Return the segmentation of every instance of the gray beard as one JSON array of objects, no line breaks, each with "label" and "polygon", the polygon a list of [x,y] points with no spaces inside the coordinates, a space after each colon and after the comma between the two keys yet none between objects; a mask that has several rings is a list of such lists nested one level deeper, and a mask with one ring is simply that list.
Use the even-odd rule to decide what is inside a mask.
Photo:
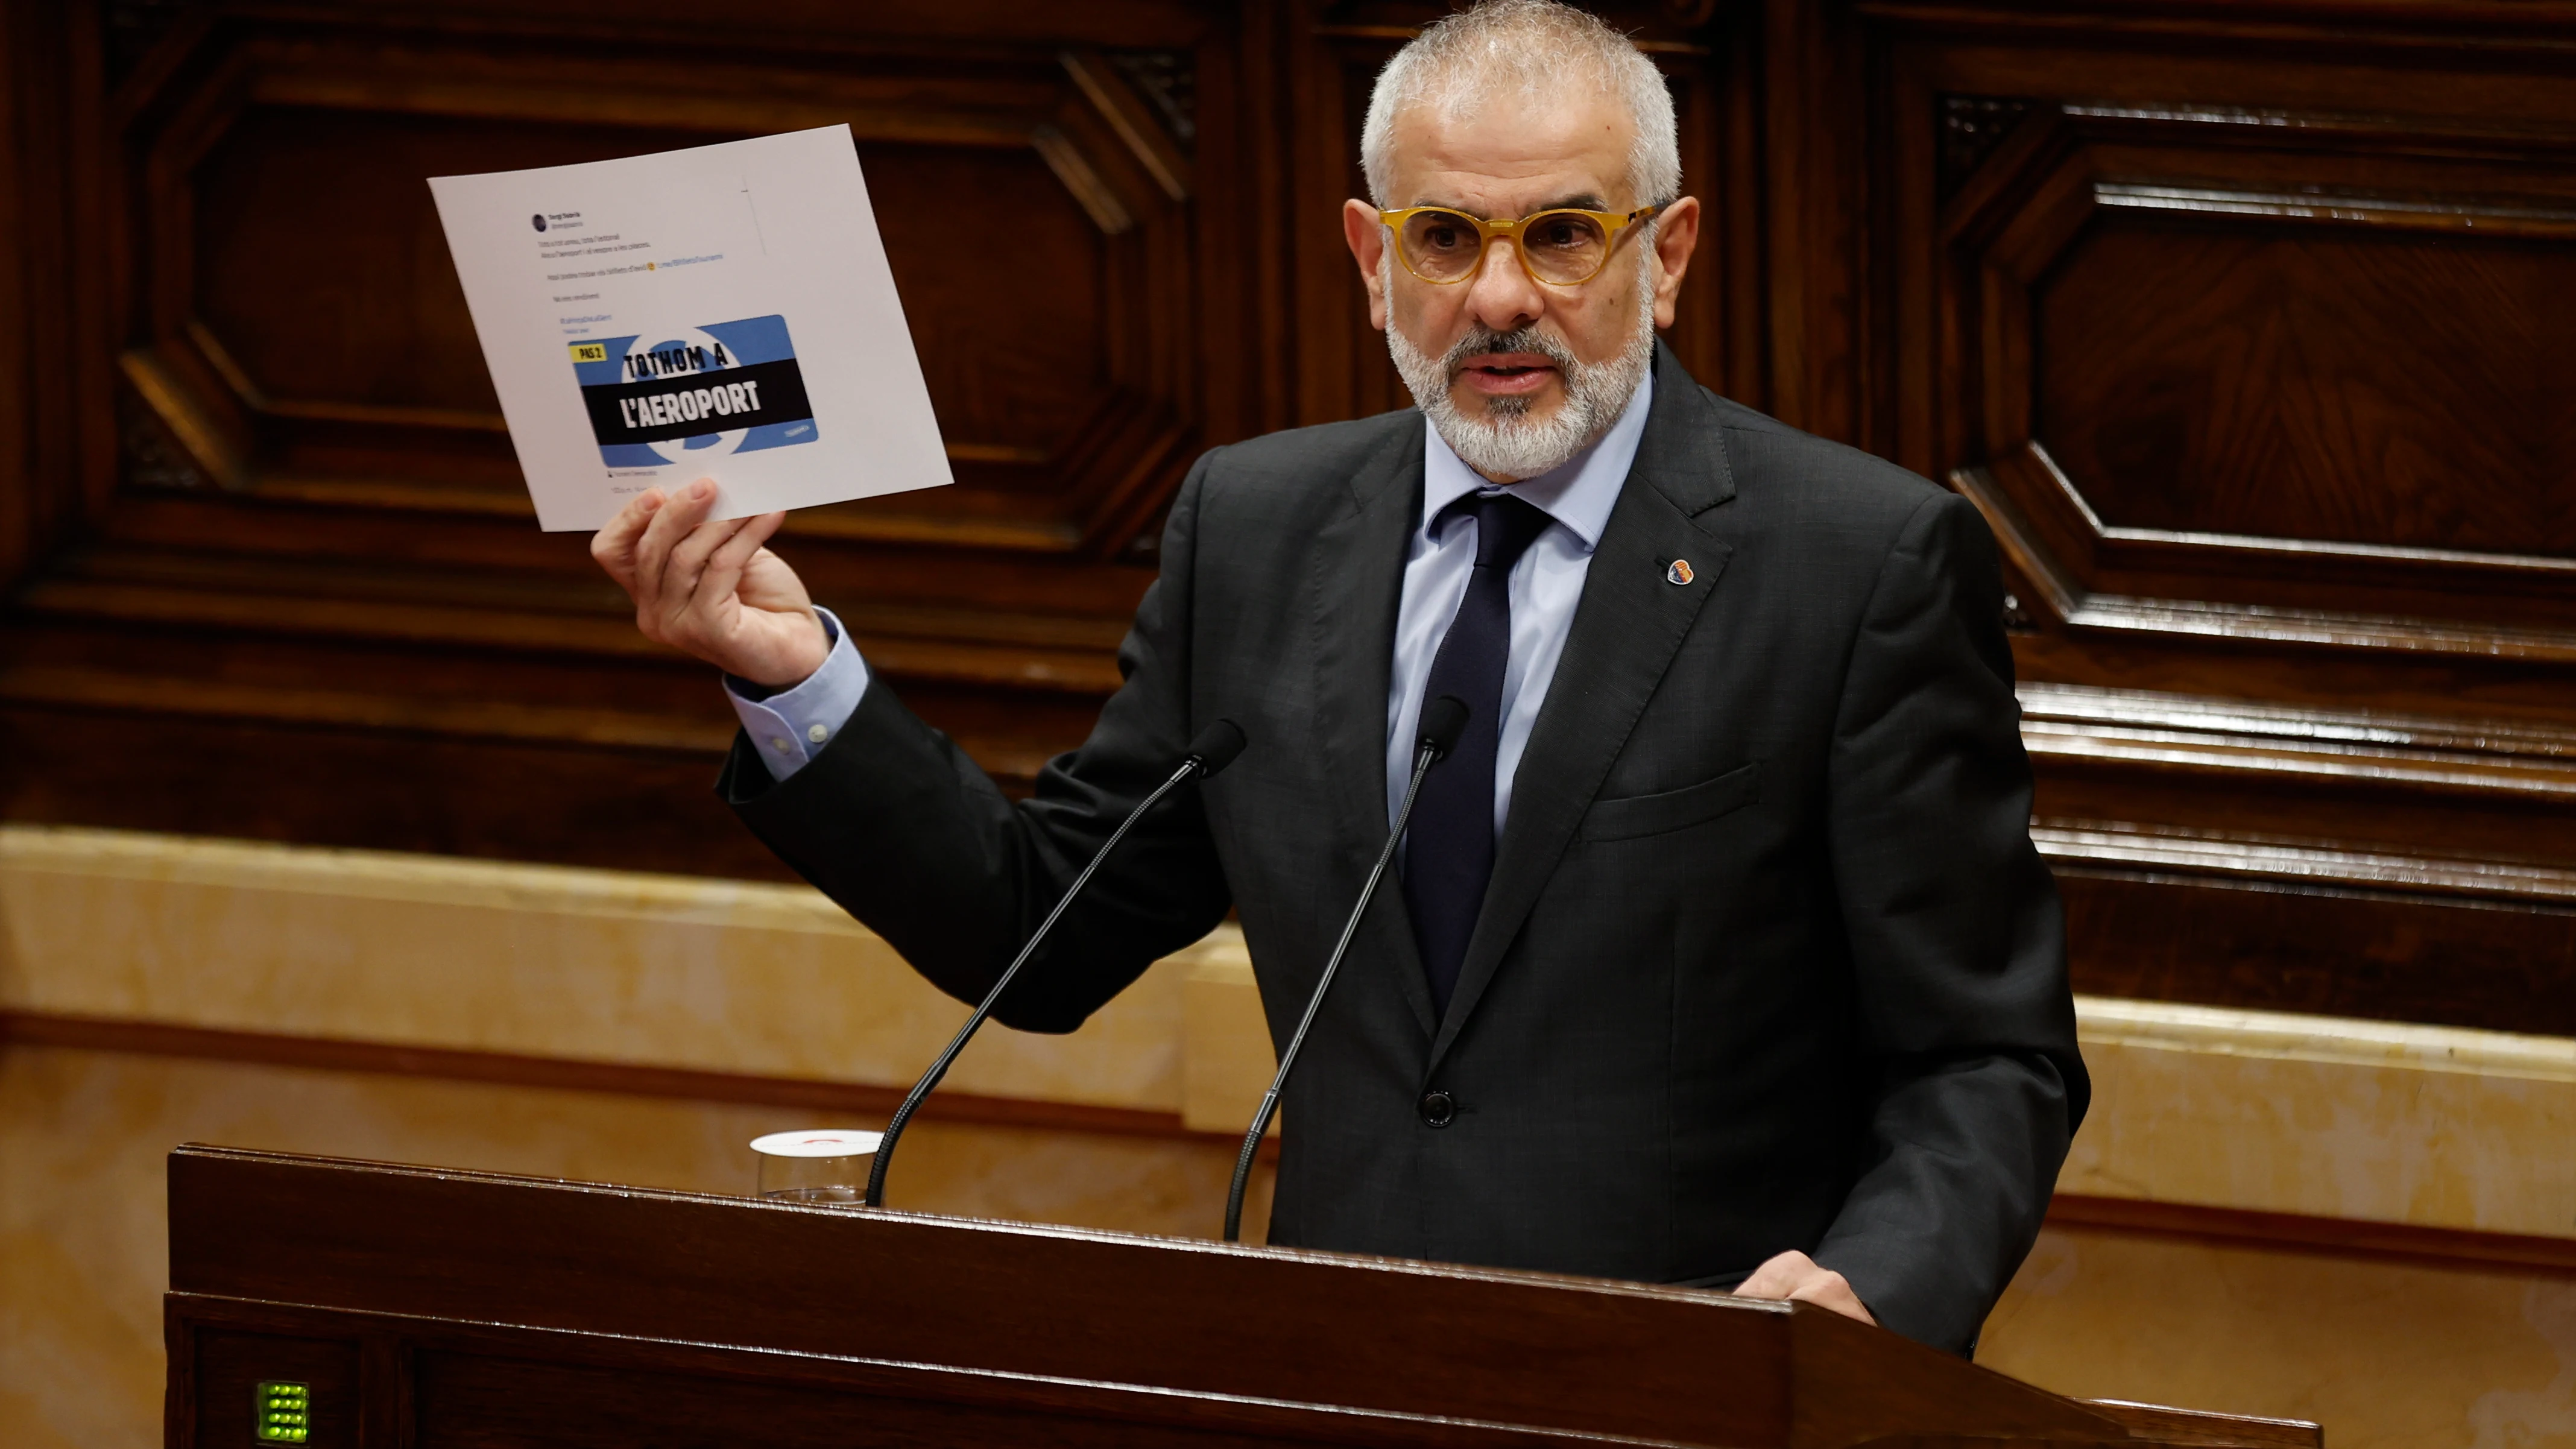
[{"label": "gray beard", "polygon": [[[1431,425],[1460,459],[1487,477],[1520,482],[1565,465],[1606,433],[1624,411],[1652,365],[1654,330],[1646,252],[1640,249],[1638,322],[1624,350],[1603,363],[1581,363],[1562,341],[1529,327],[1505,335],[1477,325],[1442,357],[1434,360],[1410,342],[1392,322],[1385,330],[1393,363]],[[1496,352],[1529,352],[1544,355],[1559,369],[1565,393],[1561,406],[1545,418],[1531,418],[1528,398],[1514,397],[1485,399],[1479,416],[1457,406],[1449,384],[1474,356]]]}]

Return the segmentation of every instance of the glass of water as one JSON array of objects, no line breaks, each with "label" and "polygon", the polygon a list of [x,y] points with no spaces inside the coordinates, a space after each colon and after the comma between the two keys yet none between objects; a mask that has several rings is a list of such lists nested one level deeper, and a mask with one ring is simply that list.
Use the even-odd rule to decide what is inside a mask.
[{"label": "glass of water", "polygon": [[749,1143],[758,1160],[757,1191],[762,1197],[818,1205],[854,1206],[865,1202],[866,1186],[881,1133],[867,1130],[826,1128],[772,1133]]}]

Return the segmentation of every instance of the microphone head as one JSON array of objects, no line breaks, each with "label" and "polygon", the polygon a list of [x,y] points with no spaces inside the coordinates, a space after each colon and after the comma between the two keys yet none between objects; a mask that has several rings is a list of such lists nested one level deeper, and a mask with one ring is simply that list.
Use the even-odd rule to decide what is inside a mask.
[{"label": "microphone head", "polygon": [[1247,746],[1247,739],[1241,728],[1230,719],[1218,719],[1199,732],[1189,745],[1185,754],[1197,762],[1199,775],[1202,779],[1213,776],[1234,761]]},{"label": "microphone head", "polygon": [[1424,706],[1419,721],[1417,748],[1430,750],[1435,761],[1446,757],[1456,746],[1471,716],[1470,707],[1455,695],[1443,695]]}]

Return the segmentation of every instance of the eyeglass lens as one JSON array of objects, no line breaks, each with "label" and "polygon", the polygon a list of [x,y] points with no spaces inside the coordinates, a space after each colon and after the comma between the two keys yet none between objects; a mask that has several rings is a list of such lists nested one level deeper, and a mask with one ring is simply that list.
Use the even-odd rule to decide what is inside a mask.
[{"label": "eyeglass lens", "polygon": [[[1548,212],[1531,218],[1515,237],[1530,272],[1544,281],[1567,286],[1587,280],[1600,270],[1607,252],[1608,235],[1595,219],[1579,212]],[[1474,221],[1456,212],[1424,211],[1407,218],[1400,239],[1405,260],[1417,275],[1434,282],[1456,281],[1473,274],[1484,251],[1480,232]]]}]

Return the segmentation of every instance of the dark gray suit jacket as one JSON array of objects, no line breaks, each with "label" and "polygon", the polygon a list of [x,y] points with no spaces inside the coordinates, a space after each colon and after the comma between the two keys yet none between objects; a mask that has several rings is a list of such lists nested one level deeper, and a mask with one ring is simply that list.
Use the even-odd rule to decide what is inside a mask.
[{"label": "dark gray suit jacket", "polygon": [[[1519,769],[1490,887],[1449,1014],[1435,1021],[1399,891],[1380,891],[1287,1092],[1273,1243],[1720,1287],[1793,1247],[1844,1273],[1884,1325],[1962,1351],[2033,1241],[2089,1086],[2077,1051],[2057,895],[2028,835],[2030,795],[1992,540],[1969,504],[1879,459],[1805,435],[1703,390],[1659,347],[1656,396],[1638,456],[1593,558],[1572,631]],[[998,1014],[1022,1030],[1070,1031],[1149,965],[1239,911],[1276,1041],[1291,1031],[1385,834],[1385,706],[1401,569],[1421,496],[1424,418],[1411,411],[1263,437],[1203,457],[1172,507],[1157,581],[1120,653],[1125,680],[1083,747],[1048,764],[1031,800],[1017,804],[876,681],[837,740],[783,784],[738,740],[719,788],[778,854],[960,999],[978,999],[1081,865],[1207,722],[1231,717],[1251,741],[1237,764],[1141,822]],[[1454,1119],[1434,1127],[1417,1104],[1434,1089],[1454,1097]]]}]

